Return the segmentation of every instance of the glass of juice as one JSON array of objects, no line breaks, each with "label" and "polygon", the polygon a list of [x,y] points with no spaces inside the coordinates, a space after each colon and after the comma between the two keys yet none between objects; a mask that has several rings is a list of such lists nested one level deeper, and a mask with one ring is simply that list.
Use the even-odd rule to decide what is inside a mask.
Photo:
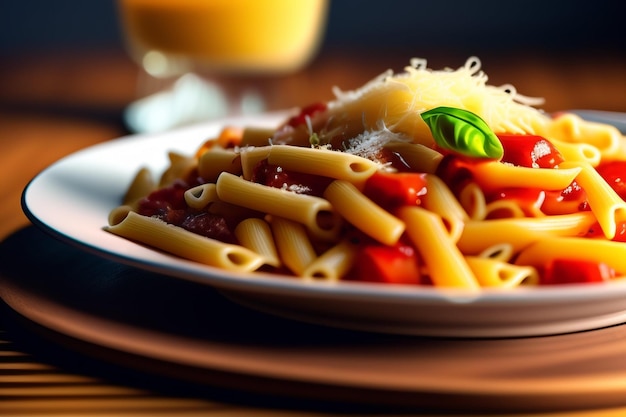
[{"label": "glass of juice", "polygon": [[[175,106],[171,115],[173,119],[201,119],[263,110],[263,94],[256,91],[269,78],[294,73],[307,65],[317,52],[324,30],[329,0],[118,0],[121,24],[127,49],[133,59],[142,69],[138,93],[141,99],[129,106],[127,120],[137,130],[160,130],[156,127],[138,126],[139,117],[145,120],[151,112],[163,125],[167,124],[163,115],[167,113],[166,98]],[[171,125],[181,124],[185,120],[172,120]]]}]

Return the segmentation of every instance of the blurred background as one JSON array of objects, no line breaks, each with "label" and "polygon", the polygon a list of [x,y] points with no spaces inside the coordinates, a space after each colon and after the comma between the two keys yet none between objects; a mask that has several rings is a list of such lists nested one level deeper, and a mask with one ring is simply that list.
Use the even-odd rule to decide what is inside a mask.
[{"label": "blurred background", "polygon": [[[520,49],[540,54],[558,52],[626,54],[626,37],[623,30],[623,15],[619,14],[618,3],[608,0],[562,2],[535,0],[514,1],[484,0],[464,1],[382,0],[332,0],[323,49],[348,47],[369,50],[378,48],[407,50],[416,54],[442,49],[455,55],[505,53]],[[4,56],[31,50],[48,50],[72,48],[105,48],[121,49],[122,41],[114,0],[3,0],[0,6],[0,50]]]},{"label": "blurred background", "polygon": [[[552,111],[568,106],[626,111],[626,37],[623,30],[623,20],[616,2],[607,0],[565,2],[534,0],[515,1],[481,0],[470,1],[368,0],[332,0],[320,53],[311,66],[317,65],[316,80],[325,77],[325,82],[314,82],[311,91],[320,99],[330,98],[330,82],[344,89],[354,88],[389,67],[399,71],[413,56],[427,58],[431,68],[458,67],[471,55],[479,56],[493,84],[512,83],[525,95],[542,96],[548,84],[562,93],[556,98],[547,97],[547,109]],[[107,65],[118,82],[109,86],[92,85],[92,92],[99,97],[100,105],[120,105],[125,92],[133,89],[135,75],[122,68],[118,61],[126,59],[115,0],[2,0],[0,7],[0,106],[44,104],[53,95],[57,95],[57,107],[71,104],[76,95],[89,95],[89,89],[71,84],[95,82],[83,72],[103,70]],[[332,69],[323,69],[326,56],[333,56],[333,66],[343,57],[352,59],[348,65],[367,67],[352,78],[344,71],[331,81]],[[606,86],[606,91],[580,79],[579,73],[597,72],[598,81],[608,74],[614,78],[622,73],[621,84]],[[298,106],[314,97],[301,93],[299,97],[286,96],[277,106],[289,101]],[[539,74],[535,69],[538,62],[549,69]],[[81,97],[83,107],[90,105],[89,97]],[[81,71],[84,75],[78,80],[70,75]],[[54,87],[56,83],[64,83],[64,90]]]},{"label": "blurred background", "polygon": [[[616,2],[607,0],[565,2],[538,0],[511,1],[487,0],[464,1],[376,0],[331,0],[328,18],[319,53],[305,70],[280,77],[280,91],[270,96],[266,110],[306,105],[313,101],[332,99],[332,86],[346,90],[355,88],[389,68],[399,71],[414,57],[426,58],[430,68],[461,67],[469,56],[479,56],[492,85],[511,83],[524,95],[546,98],[544,109],[549,112],[578,107],[626,112],[626,37],[623,31],[623,20]],[[6,124],[13,119],[35,111],[51,117],[80,116],[82,121],[100,121],[116,128],[107,134],[118,135],[129,130],[122,119],[123,109],[137,97],[138,69],[125,51],[116,0],[3,0],[0,4],[0,135],[6,133]]]}]

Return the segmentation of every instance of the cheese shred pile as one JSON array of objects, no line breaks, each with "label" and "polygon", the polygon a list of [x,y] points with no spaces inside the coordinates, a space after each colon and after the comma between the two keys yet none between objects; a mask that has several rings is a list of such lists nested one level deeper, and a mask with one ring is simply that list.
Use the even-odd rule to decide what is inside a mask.
[{"label": "cheese shred pile", "polygon": [[543,99],[531,98],[518,94],[513,85],[493,86],[488,84],[488,77],[481,69],[481,61],[475,57],[470,57],[463,66],[455,70],[448,68],[441,70],[431,70],[424,59],[413,59],[403,73],[394,74],[390,69],[358,89],[345,92],[335,87],[334,92],[336,99],[329,103],[329,117],[322,134],[332,136],[339,132],[343,135],[356,136],[359,132],[376,130],[382,124],[392,131],[402,133],[414,138],[418,143],[429,144],[433,141],[429,131],[419,114],[438,106],[447,106],[468,110],[480,116],[494,132],[502,132],[536,134],[542,131],[551,118],[535,106],[543,103]]}]

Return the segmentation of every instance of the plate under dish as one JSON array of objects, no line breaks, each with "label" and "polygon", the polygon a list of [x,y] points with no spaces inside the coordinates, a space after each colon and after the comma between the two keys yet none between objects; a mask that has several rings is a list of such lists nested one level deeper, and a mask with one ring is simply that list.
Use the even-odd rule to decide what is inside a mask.
[{"label": "plate under dish", "polygon": [[192,155],[203,141],[216,134],[226,125],[255,126],[275,126],[286,117],[284,112],[259,116],[225,119],[164,133],[128,136],[82,150],[66,157],[47,168],[32,180],[23,192],[22,203],[25,212],[32,222],[57,237],[85,250],[125,264],[212,286],[238,302],[254,308],[300,320],[367,331],[413,335],[460,337],[494,337],[529,336],[564,333],[598,328],[626,322],[626,284],[619,282],[608,285],[570,285],[551,288],[528,288],[511,291],[486,291],[473,295],[455,292],[446,293],[434,288],[392,286],[362,283],[338,283],[331,285],[304,282],[276,275],[252,273],[236,274],[177,258],[129,241],[104,231],[109,211],[117,205],[138,169],[145,166],[159,174],[167,165],[167,152],[172,151]]}]

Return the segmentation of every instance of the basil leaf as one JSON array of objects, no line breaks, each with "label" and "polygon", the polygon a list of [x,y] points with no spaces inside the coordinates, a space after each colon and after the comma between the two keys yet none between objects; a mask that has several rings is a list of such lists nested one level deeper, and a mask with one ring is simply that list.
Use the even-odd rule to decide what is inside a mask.
[{"label": "basil leaf", "polygon": [[422,113],[421,117],[429,127],[437,145],[443,148],[468,157],[492,159],[501,159],[504,153],[502,145],[498,138],[481,118],[472,112],[461,109],[441,106]]}]

